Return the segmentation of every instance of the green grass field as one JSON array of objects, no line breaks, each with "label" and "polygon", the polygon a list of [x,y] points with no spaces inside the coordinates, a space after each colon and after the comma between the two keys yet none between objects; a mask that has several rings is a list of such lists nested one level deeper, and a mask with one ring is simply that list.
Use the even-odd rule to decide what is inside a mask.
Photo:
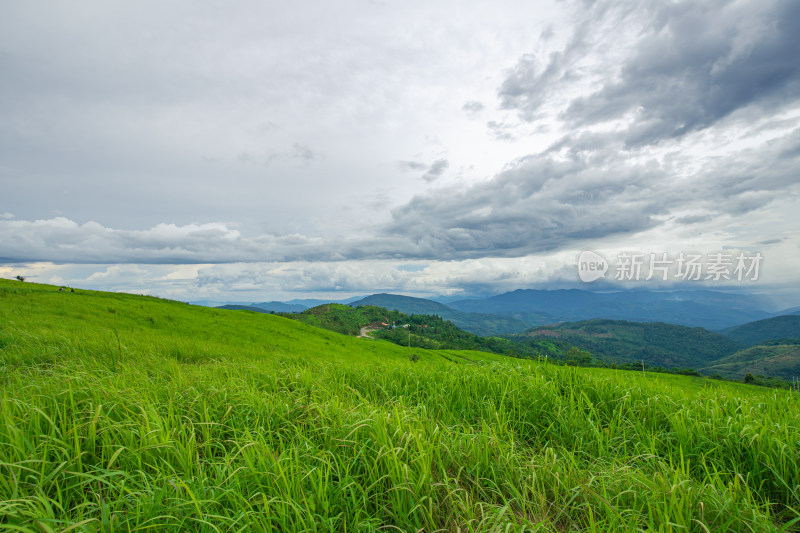
[{"label": "green grass field", "polygon": [[59,293],[57,287],[0,280],[0,529],[14,531],[244,531],[298,532],[391,531],[502,532],[535,531],[796,531],[800,523],[800,394],[673,375],[550,366],[477,352],[411,350],[383,341],[352,338],[272,315],[203,308],[148,297],[83,291]]}]

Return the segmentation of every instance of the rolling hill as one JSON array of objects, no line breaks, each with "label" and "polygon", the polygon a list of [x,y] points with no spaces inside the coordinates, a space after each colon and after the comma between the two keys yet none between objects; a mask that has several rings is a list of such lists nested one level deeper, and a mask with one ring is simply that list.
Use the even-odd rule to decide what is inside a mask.
[{"label": "rolling hill", "polygon": [[666,531],[681,528],[708,531],[786,531],[795,526],[800,497],[795,481],[800,478],[795,429],[800,425],[800,396],[789,392],[692,377],[555,366],[479,352],[406,348],[384,341],[349,337],[272,314],[197,307],[152,297],[85,291],[59,293],[58,287],[0,280],[0,529],[12,531],[423,531]]},{"label": "rolling hill", "polygon": [[449,320],[463,330],[483,336],[489,336],[506,335],[521,332],[529,328],[530,324],[516,318],[497,314],[465,312],[454,309],[438,302],[421,298],[389,294],[376,294],[352,302],[348,305],[355,307],[365,305],[375,306],[398,311],[409,315],[413,314],[436,315],[444,319]]},{"label": "rolling hill", "polygon": [[[741,379],[748,372],[784,379],[793,377],[793,365],[784,358],[762,357],[748,366],[747,357],[760,352],[744,351],[734,362],[721,360],[749,344],[784,335],[770,344],[793,344],[792,340],[784,336],[799,333],[795,328],[800,321],[798,316],[777,317],[745,324],[716,333],[703,329],[663,323],[622,321],[599,319],[532,328],[524,335],[516,334],[504,335],[505,339],[490,338],[486,329],[481,329],[482,336],[458,326],[465,318],[477,320],[485,328],[498,316],[456,312],[443,304],[430,300],[390,294],[377,294],[353,302],[349,305],[331,303],[283,316],[346,335],[357,335],[361,327],[376,322],[410,324],[411,337],[408,330],[378,331],[372,335],[403,346],[408,344],[431,349],[470,349],[527,357],[547,356],[559,361],[572,360],[567,354],[574,346],[588,353],[595,359],[580,356],[581,364],[639,363],[643,360],[651,367],[693,369],[731,379]],[[263,309],[244,306],[224,306],[229,309],[241,309],[265,313]],[[389,305],[391,310],[369,303]],[[717,333],[731,332],[728,338]],[[587,294],[577,294],[577,298],[585,298]],[[447,319],[460,316],[461,320]],[[422,328],[426,322],[430,327]]]},{"label": "rolling hill", "polygon": [[769,340],[800,338],[800,315],[786,315],[756,321],[724,329],[718,332],[736,341],[746,345],[754,345]]},{"label": "rolling hill", "polygon": [[533,328],[521,336],[509,337],[524,343],[526,337],[535,340],[546,338],[559,339],[599,356],[607,362],[639,362],[643,360],[649,365],[670,368],[674,367],[697,368],[706,366],[711,362],[731,354],[741,348],[740,344],[722,335],[703,329],[656,322],[635,322],[599,319],[584,321],[563,323],[551,326],[541,326]]},{"label": "rolling hill", "polygon": [[776,345],[764,346],[758,345],[747,348],[715,361],[710,365],[700,369],[706,375],[720,375],[730,379],[742,380],[749,373],[755,376],[762,376],[775,377],[790,381],[796,378],[800,378],[800,344],[786,345]]},{"label": "rolling hill", "polygon": [[[555,360],[566,360],[566,355],[573,346],[565,342],[552,339],[531,340],[523,344],[507,338],[487,337],[463,330],[450,321],[433,314],[408,314],[398,311],[370,305],[360,305],[356,308],[339,304],[324,304],[300,313],[282,315],[288,318],[347,335],[358,335],[364,327],[368,327],[368,335],[377,339],[387,340],[400,346],[421,347],[434,350],[476,350],[516,357],[535,357],[547,355]],[[417,309],[427,309],[422,306]]]}]

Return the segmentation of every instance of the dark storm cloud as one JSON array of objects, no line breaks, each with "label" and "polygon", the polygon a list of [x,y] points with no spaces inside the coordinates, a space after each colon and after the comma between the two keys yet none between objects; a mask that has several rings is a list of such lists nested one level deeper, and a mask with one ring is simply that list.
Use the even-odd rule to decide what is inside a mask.
[{"label": "dark storm cloud", "polygon": [[[563,116],[573,128],[622,118],[627,113],[634,113],[634,122],[627,130],[625,138],[627,146],[639,146],[677,137],[708,126],[738,110],[753,104],[773,108],[797,99],[800,92],[800,3],[790,0],[767,3],[764,12],[758,12],[756,3],[734,3],[719,0],[711,2],[630,4],[632,17],[644,26],[642,34],[630,49],[636,51],[624,60],[618,80],[608,75],[599,90],[574,98],[563,112]],[[543,61],[531,55],[522,56],[498,91],[503,107],[518,110],[524,120],[535,120],[550,96],[573,75],[571,65],[592,51],[585,39],[591,39],[592,27],[580,26],[576,33],[582,28],[589,34],[573,39],[564,50]],[[628,5],[628,1],[595,3],[608,7],[606,19],[594,22],[599,27],[613,19],[619,25],[619,6]]]}]

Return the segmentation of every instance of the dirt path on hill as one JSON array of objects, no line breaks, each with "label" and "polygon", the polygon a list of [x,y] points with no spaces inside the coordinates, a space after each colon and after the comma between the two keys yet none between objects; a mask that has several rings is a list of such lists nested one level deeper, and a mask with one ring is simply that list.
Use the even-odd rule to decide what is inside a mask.
[{"label": "dirt path on hill", "polygon": [[360,334],[356,337],[362,337],[372,339],[374,339],[374,337],[370,336],[368,333],[372,331],[375,331],[375,329],[370,329],[365,326],[360,329]]}]

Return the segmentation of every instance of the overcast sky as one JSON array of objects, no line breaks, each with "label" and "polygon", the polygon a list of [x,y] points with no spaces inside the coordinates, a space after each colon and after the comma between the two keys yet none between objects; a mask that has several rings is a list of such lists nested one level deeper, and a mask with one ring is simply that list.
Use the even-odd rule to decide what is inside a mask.
[{"label": "overcast sky", "polygon": [[800,2],[789,0],[670,2],[666,0],[435,2],[348,1],[334,2],[17,2],[0,0],[0,278],[23,274],[33,281],[107,290],[142,292],[184,300],[252,301],[392,292],[417,295],[494,294],[518,288],[579,286],[576,263],[581,250],[596,250],[612,261],[622,251],[763,254],[759,280],[737,285],[774,296],[777,305],[800,305],[800,42]]}]

